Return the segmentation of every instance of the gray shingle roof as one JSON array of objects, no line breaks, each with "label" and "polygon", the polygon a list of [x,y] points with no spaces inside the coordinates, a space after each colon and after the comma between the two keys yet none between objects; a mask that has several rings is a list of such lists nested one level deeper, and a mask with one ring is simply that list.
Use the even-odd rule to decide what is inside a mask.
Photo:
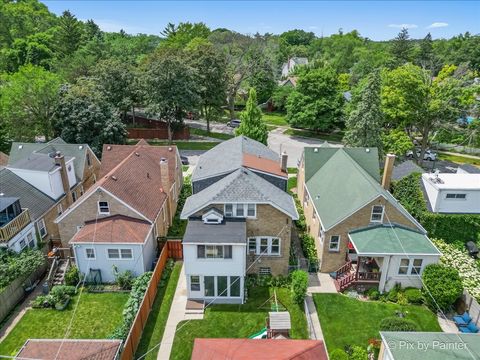
[{"label": "gray shingle roof", "polygon": [[281,190],[253,172],[247,169],[242,168],[237,170],[203,190],[191,196],[187,199],[182,212],[181,218],[185,219],[209,204],[216,203],[233,203],[237,202],[264,203],[270,204],[288,215],[293,219],[298,219],[298,214],[293,199],[289,194]]},{"label": "gray shingle roof", "polygon": [[16,197],[20,199],[20,204],[22,208],[28,208],[32,219],[39,219],[49,209],[55,204],[54,200],[25,181],[6,168],[0,170],[0,193],[3,193],[7,197]]},{"label": "gray shingle roof", "polygon": [[187,226],[183,239],[183,243],[225,243],[242,244],[246,243],[246,221],[243,219],[230,219],[219,224],[206,224],[201,220],[195,219],[193,220],[189,220]]},{"label": "gray shingle roof", "polygon": [[279,161],[278,154],[261,143],[243,136],[238,136],[223,142],[213,148],[200,156],[198,163],[192,175],[192,181],[195,181],[223,174],[227,174],[236,170],[243,166],[243,154],[246,153],[275,161]]},{"label": "gray shingle roof", "polygon": [[407,160],[398,165],[395,166],[392,173],[392,180],[398,181],[407,176],[413,173],[423,173],[424,171],[423,169],[416,164],[411,160]]},{"label": "gray shingle roof", "polygon": [[[56,166],[54,158],[46,154],[33,152],[28,155],[27,157],[23,158],[18,161],[9,165],[10,168],[23,169],[31,170],[36,171],[49,171],[53,170]],[[65,155],[65,161],[67,162],[73,158]]]}]

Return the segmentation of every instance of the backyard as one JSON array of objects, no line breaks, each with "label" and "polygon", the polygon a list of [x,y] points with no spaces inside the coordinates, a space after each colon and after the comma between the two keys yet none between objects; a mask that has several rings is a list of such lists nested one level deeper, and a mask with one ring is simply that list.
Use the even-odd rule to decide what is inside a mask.
[{"label": "backyard", "polygon": [[[188,359],[191,355],[195,338],[247,338],[265,327],[265,321],[270,310],[270,303],[268,300],[273,296],[273,289],[265,287],[254,287],[249,290],[249,299],[244,305],[230,305],[225,304],[212,306],[206,309],[204,319],[198,320],[184,321],[178,324],[170,359]],[[290,312],[292,327],[290,336],[295,339],[308,339],[308,334],[307,322],[302,306],[293,303],[290,296],[290,290],[285,288],[276,288],[276,293],[278,301]]]},{"label": "backyard", "polygon": [[362,301],[340,294],[314,294],[314,300],[324,335],[327,348],[330,354],[335,349],[343,349],[348,345],[358,345],[365,349],[368,345],[368,340],[374,338],[379,340],[380,323],[383,318],[396,316],[396,311],[400,311],[406,314],[406,318],[415,322],[421,331],[428,331],[432,332],[441,331],[436,315],[430,311],[427,307],[419,305],[401,305],[377,301]]},{"label": "backyard", "polygon": [[[129,296],[129,293],[89,293],[85,291],[81,295],[79,304],[68,337],[76,339],[103,339],[108,337],[122,321],[122,312],[125,304]],[[60,311],[53,309],[29,309],[10,333],[0,345],[0,355],[10,356],[15,355],[28,338],[63,338],[71,320],[74,311],[75,305],[79,298],[79,295],[75,295],[65,311]]]}]

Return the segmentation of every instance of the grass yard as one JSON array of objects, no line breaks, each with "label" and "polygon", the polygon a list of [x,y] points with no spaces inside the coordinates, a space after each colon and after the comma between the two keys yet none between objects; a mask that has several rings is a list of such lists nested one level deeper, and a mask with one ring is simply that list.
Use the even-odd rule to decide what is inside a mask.
[{"label": "grass yard", "polygon": [[[228,304],[214,305],[206,309],[204,320],[198,320],[184,321],[178,324],[176,334],[170,359],[181,360],[190,358],[192,353],[194,338],[245,338],[261,330],[265,325],[265,320],[270,309],[268,303],[264,304],[273,294],[273,290],[265,287],[256,287],[249,290],[249,298],[246,304],[240,305],[232,305]],[[277,289],[277,299],[289,310],[291,317],[292,327],[291,336],[295,339],[308,339],[308,334],[307,321],[303,311],[303,307],[293,303],[290,297],[290,290],[285,288]]]},{"label": "grass yard", "polygon": [[356,345],[366,348],[368,345],[368,340],[374,338],[379,339],[379,325],[381,320],[386,317],[395,316],[395,311],[400,310],[404,312],[408,312],[407,318],[414,321],[419,327],[421,331],[429,331],[434,332],[441,331],[436,315],[424,306],[414,305],[410,305],[402,306],[397,304],[374,301],[365,302],[339,294],[313,294],[314,299],[327,347],[330,353],[335,349],[342,349],[347,345]]},{"label": "grass yard", "polygon": [[285,114],[277,113],[264,113],[262,117],[266,124],[278,126],[288,126],[288,122],[286,120],[286,116]]},{"label": "grass yard", "polygon": [[234,137],[234,135],[223,133],[211,132],[213,131],[207,132],[206,130],[202,129],[194,128],[190,128],[190,134],[193,135],[204,136],[214,138],[221,140],[226,140],[230,139]]},{"label": "grass yard", "polygon": [[471,158],[467,157],[464,157],[459,154],[460,155],[454,155],[442,153],[438,153],[438,159],[441,160],[450,161],[459,164],[470,164],[478,166],[480,166],[480,159]]},{"label": "grass yard", "polygon": [[296,129],[290,128],[285,131],[284,134],[294,136],[299,136],[318,139],[333,142],[342,142],[342,141],[344,134],[343,132],[333,133],[319,133],[312,131],[300,129]]},{"label": "grass yard", "polygon": [[[176,263],[166,286],[159,288],[151,311],[146,325],[144,329],[140,343],[137,350],[136,358],[138,358],[156,345],[161,341],[165,328],[177,284],[181,270],[182,263]],[[158,346],[143,359],[150,360],[156,360],[159,348]]]},{"label": "grass yard", "polygon": [[[81,296],[79,305],[74,318],[69,336],[69,338],[80,339],[103,339],[108,337],[123,320],[122,313],[125,304],[129,296],[129,293],[90,293],[84,292]],[[65,311],[58,311],[54,309],[32,309],[28,310],[8,336],[0,345],[0,355],[15,355],[28,338],[63,338],[73,315],[75,305],[79,297],[77,294],[70,303]]]},{"label": "grass yard", "polygon": [[291,191],[292,189],[297,187],[297,176],[293,176],[295,177],[289,177],[287,183],[287,187],[288,191]]}]

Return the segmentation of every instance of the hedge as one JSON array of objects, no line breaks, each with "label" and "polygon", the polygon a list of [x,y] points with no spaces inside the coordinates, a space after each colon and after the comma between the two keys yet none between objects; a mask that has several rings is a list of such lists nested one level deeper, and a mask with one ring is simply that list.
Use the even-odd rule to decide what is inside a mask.
[{"label": "hedge", "polygon": [[450,243],[461,241],[465,243],[469,241],[480,241],[480,215],[472,214],[444,214],[432,213],[428,211],[421,187],[420,183],[422,174],[414,173],[393,184],[392,189],[393,194],[396,198],[405,208],[405,209],[417,219],[427,231],[430,237],[443,239],[445,242]]},{"label": "hedge", "polygon": [[306,232],[306,222],[303,209],[301,205],[297,195],[293,194],[297,211],[299,215],[299,219],[294,222],[299,233],[298,235],[301,242],[301,246],[305,257],[310,261],[315,262],[317,261],[317,252],[314,238]]}]

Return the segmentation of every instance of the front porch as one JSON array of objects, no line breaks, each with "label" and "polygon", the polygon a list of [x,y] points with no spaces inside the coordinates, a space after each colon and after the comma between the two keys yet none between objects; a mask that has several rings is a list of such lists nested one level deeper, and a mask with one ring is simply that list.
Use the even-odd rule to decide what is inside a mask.
[{"label": "front porch", "polygon": [[383,263],[383,258],[378,258],[359,256],[355,256],[351,258],[347,255],[347,262],[339,269],[335,272],[334,277],[335,284],[337,291],[342,291],[353,285],[379,285],[382,273],[381,270],[381,266]]}]

